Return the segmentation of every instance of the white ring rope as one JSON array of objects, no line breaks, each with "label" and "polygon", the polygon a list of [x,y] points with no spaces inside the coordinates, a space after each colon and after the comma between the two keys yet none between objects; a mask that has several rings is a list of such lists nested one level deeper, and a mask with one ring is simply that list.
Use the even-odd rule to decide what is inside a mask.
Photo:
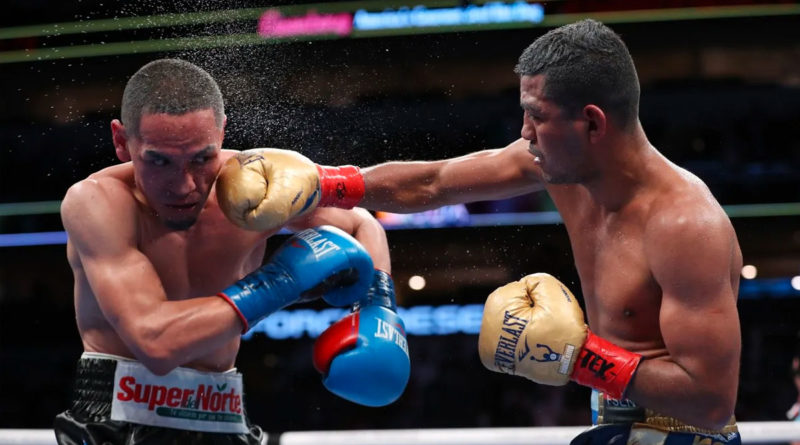
[{"label": "white ring rope", "polygon": [[394,445],[456,445],[485,445],[502,443],[504,445],[527,444],[544,445],[564,445],[587,427],[527,427],[525,428],[427,429],[381,430],[286,432],[280,438],[280,445],[309,445],[313,444],[336,445],[365,445],[369,444]]},{"label": "white ring rope", "polygon": [[[577,426],[573,427],[534,427],[498,428],[409,429],[288,432],[282,434],[277,443],[281,445],[484,445],[500,443],[507,445],[567,445],[573,437],[589,427]],[[800,441],[800,422],[738,422],[744,444],[789,442]],[[0,429],[0,445],[52,445],[56,443],[53,431],[46,429]]]}]

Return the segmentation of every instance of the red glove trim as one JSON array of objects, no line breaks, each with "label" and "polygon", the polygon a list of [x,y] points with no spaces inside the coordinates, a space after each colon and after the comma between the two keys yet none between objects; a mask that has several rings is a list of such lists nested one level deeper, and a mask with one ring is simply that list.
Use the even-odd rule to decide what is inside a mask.
[{"label": "red glove trim", "polygon": [[365,186],[363,177],[358,166],[325,167],[317,165],[320,181],[321,196],[319,201],[318,206],[323,207],[334,207],[348,209],[355,207],[363,198],[365,191]]},{"label": "red glove trim", "polygon": [[622,348],[596,335],[589,331],[587,338],[579,354],[571,378],[575,382],[605,392],[610,398],[622,399],[626,388],[633,376],[642,357],[642,356]]},{"label": "red glove trim", "polygon": [[220,292],[220,293],[216,294],[225,301],[233,308],[243,325],[242,334],[246,333],[249,329],[249,324],[247,320],[240,310],[226,294]]},{"label": "red glove trim", "polygon": [[355,312],[346,316],[332,325],[322,333],[315,343],[313,349],[312,361],[315,368],[324,375],[327,375],[331,363],[335,357],[343,351],[354,348],[357,344],[359,323],[359,313]]}]

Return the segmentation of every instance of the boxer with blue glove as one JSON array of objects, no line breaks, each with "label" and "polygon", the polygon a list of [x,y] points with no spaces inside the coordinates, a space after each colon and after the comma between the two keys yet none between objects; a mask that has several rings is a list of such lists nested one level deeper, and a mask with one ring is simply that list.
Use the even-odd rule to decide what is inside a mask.
[{"label": "boxer with blue glove", "polygon": [[398,399],[406,387],[410,372],[410,362],[404,324],[397,314],[393,284],[390,274],[380,270],[375,270],[373,283],[366,295],[354,305],[354,311],[337,322],[323,332],[314,346],[313,361],[315,368],[323,374],[323,385],[336,395],[362,405],[376,407],[388,405]]},{"label": "boxer with blue glove", "polygon": [[[70,408],[56,416],[54,431],[58,443],[196,443],[219,442],[253,445],[263,443],[266,435],[246,417],[243,378],[234,368],[243,329],[288,304],[320,296],[333,305],[348,306],[364,296],[372,280],[374,267],[387,269],[389,262],[388,244],[382,227],[367,211],[312,207],[333,199],[340,203],[339,194],[320,197],[316,182],[306,183],[301,176],[272,171],[258,150],[243,152],[222,149],[226,119],[220,88],[208,73],[187,61],[161,58],[144,66],[130,78],[122,98],[120,119],[111,121],[112,141],[120,164],[104,168],[71,186],[61,204],[61,218],[69,237],[66,253],[74,276],[75,321],[85,350],[78,363]],[[269,238],[284,227],[297,233],[262,267]],[[352,188],[337,179],[345,169],[326,169],[323,176],[338,184],[325,190]],[[266,183],[281,185],[267,202],[263,203]],[[277,160],[289,163],[300,155],[280,150]]]}]

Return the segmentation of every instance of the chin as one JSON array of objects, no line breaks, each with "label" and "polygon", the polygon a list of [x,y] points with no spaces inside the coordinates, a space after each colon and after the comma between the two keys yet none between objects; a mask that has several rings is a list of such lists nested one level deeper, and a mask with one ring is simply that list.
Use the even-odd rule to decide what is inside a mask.
[{"label": "chin", "polygon": [[584,176],[580,176],[572,172],[555,174],[551,174],[543,170],[543,178],[546,183],[551,184],[557,185],[564,184],[580,184],[586,182],[587,178]]},{"label": "chin", "polygon": [[192,219],[169,220],[163,220],[163,222],[169,229],[177,231],[182,231],[187,230],[197,222],[197,218],[190,218]]},{"label": "chin", "polygon": [[544,173],[543,178],[546,183],[555,185],[566,184],[571,184],[576,182],[569,177],[565,175],[560,175],[556,176]]}]

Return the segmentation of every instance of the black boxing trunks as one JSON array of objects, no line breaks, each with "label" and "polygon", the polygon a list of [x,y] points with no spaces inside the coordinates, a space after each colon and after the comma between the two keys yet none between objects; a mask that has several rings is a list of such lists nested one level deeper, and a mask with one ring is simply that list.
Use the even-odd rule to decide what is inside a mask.
[{"label": "black boxing trunks", "polygon": [[571,445],[741,445],[741,438],[736,425],[735,418],[731,418],[727,425],[718,431],[706,430],[682,423],[676,419],[658,414],[650,410],[637,405],[632,401],[627,399],[621,400],[607,399],[603,393],[593,390],[591,399],[593,427],[580,434],[571,441]]},{"label": "black boxing trunks", "polygon": [[157,376],[151,373],[139,362],[106,354],[84,353],[78,363],[70,408],[57,416],[53,424],[58,444],[136,444],[267,444],[267,437],[258,426],[250,425],[244,409],[241,375],[234,370],[222,373],[202,372],[187,368],[177,368],[165,376]]}]

